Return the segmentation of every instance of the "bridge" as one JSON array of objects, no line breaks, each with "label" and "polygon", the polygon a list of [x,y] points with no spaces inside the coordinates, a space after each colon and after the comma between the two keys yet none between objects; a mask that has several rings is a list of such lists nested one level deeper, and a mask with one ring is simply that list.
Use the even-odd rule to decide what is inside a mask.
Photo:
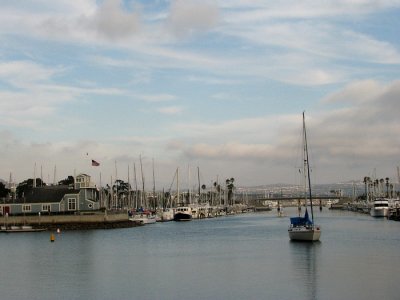
[{"label": "bridge", "polygon": [[[292,201],[305,200],[304,195],[292,196],[287,196],[271,197],[267,197],[259,195],[249,195],[246,200],[253,201]],[[315,200],[344,200],[349,198],[347,197],[339,196],[319,195],[312,195],[312,199]],[[306,199],[309,200],[309,198]]]}]

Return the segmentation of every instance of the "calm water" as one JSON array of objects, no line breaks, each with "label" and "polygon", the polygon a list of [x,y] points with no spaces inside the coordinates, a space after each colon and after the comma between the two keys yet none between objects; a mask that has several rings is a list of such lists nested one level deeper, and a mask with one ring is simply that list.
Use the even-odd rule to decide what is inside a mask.
[{"label": "calm water", "polygon": [[[49,242],[49,233],[0,234],[0,299],[153,299],[354,299],[400,299],[398,272],[400,268],[399,252],[400,242],[400,222],[387,221],[349,212],[338,212],[325,210],[316,214],[323,231],[320,243],[308,244],[290,242],[287,233],[288,217],[278,218],[275,212],[242,215],[181,223],[159,223],[137,228],[70,232],[62,232],[53,244]],[[284,212],[293,216],[295,210]]]}]

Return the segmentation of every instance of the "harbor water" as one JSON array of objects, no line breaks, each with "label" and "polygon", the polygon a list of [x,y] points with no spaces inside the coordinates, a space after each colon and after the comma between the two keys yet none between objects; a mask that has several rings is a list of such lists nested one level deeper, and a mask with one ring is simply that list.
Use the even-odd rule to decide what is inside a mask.
[{"label": "harbor water", "polygon": [[321,241],[316,243],[290,242],[288,234],[289,217],[297,214],[296,208],[287,208],[284,217],[277,217],[276,210],[262,213],[252,213],[186,222],[157,223],[140,227],[108,230],[67,231],[55,235],[55,241],[50,243],[50,232],[0,234],[0,299],[42,299],[187,299],[294,299],[299,300],[322,299],[400,299],[399,272],[400,223],[383,219],[375,219],[367,215],[344,211],[315,210],[316,222],[322,226]]}]

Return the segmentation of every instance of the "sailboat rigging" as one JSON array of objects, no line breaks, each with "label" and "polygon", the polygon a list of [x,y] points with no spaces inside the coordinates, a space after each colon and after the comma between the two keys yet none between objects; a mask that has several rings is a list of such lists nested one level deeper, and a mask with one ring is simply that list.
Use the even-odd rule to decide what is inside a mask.
[{"label": "sailboat rigging", "polygon": [[[303,166],[304,172],[305,198],[305,212],[304,217],[293,217],[289,219],[291,223],[288,230],[289,236],[291,240],[306,241],[317,241],[320,239],[321,231],[320,226],[315,225],[314,222],[313,205],[312,198],[311,185],[310,172],[308,151],[307,138],[306,128],[305,123],[305,115],[303,111],[303,159],[304,163]],[[311,218],[310,220],[309,216],[307,206],[308,198],[310,202]]]}]

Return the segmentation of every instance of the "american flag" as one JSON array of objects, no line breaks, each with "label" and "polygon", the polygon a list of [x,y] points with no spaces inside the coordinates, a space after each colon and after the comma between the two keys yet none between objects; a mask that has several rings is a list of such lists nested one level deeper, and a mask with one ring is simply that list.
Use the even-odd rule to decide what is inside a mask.
[{"label": "american flag", "polygon": [[96,161],[92,159],[92,166],[98,166],[101,164]]}]

